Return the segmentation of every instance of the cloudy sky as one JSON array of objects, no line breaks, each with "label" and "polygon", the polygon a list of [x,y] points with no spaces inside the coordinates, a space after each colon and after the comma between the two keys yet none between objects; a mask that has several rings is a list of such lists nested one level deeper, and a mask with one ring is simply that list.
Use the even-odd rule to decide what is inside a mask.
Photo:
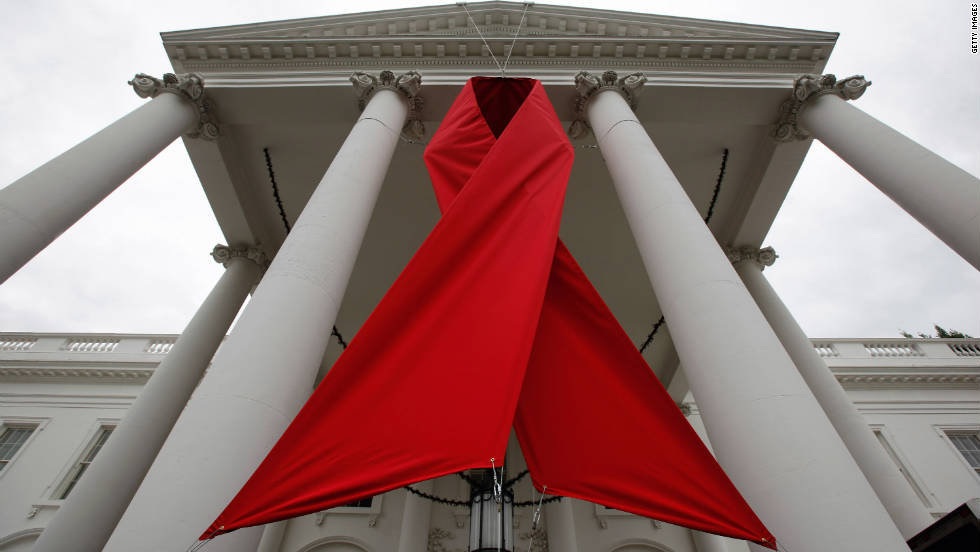
[{"label": "cloudy sky", "polygon": [[[897,337],[899,330],[926,331],[935,323],[980,336],[980,274],[819,143],[815,143],[768,237],[781,259],[765,272],[809,335],[816,337]],[[222,237],[182,145],[177,141],[0,287],[0,332],[74,332],[179,333],[222,272],[207,254]],[[158,75],[172,70],[159,40],[158,32],[431,4],[437,2],[248,2],[171,0],[164,2],[5,0],[0,29],[8,44],[0,69],[6,80],[0,88],[0,187],[13,181],[142,104],[126,83],[136,71]],[[980,174],[980,56],[970,53],[970,1],[890,2],[825,0],[818,2],[605,1],[603,8],[837,32],[841,35],[826,70],[842,77],[861,72],[875,83],[856,105],[975,175]],[[590,2],[557,2],[588,7]]]}]

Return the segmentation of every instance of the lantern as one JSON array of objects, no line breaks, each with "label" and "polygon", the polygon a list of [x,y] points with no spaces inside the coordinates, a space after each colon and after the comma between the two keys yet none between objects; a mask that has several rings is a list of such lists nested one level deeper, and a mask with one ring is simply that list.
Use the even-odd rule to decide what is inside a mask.
[{"label": "lantern", "polygon": [[504,490],[498,501],[491,489],[473,490],[471,499],[469,552],[513,552],[513,505],[514,497],[512,491]]}]

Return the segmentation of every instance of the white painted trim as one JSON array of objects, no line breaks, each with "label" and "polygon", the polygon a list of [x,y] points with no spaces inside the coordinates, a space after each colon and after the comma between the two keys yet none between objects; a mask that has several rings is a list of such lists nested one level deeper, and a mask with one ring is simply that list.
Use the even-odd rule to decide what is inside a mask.
[{"label": "white painted trim", "polygon": [[971,475],[978,484],[980,484],[980,476],[971,465],[970,466],[961,452],[956,447],[949,438],[949,433],[980,433],[980,424],[958,423],[950,424],[932,424],[934,429],[960,463]]},{"label": "white painted trim", "polygon": [[327,537],[319,538],[305,545],[295,552],[312,552],[322,545],[337,543],[348,544],[359,547],[365,552],[373,552],[369,545],[363,541],[354,537],[346,536],[329,536]]},{"label": "white painted trim", "polygon": [[877,437],[884,441],[885,450],[889,457],[893,460],[925,507],[931,511],[935,509],[939,503],[938,499],[925,483],[924,479],[920,476],[897,443],[894,437],[884,424],[868,424]]},{"label": "white painted trim", "polygon": [[4,546],[8,544],[13,544],[32,536],[36,536],[40,535],[44,528],[29,528],[16,531],[0,538],[0,546]]},{"label": "white painted trim", "polygon": [[641,538],[626,538],[615,542],[612,546],[608,548],[608,552],[614,552],[628,546],[646,546],[657,552],[675,552],[674,549],[664,544],[647,539]]},{"label": "white painted trim", "polygon": [[340,506],[313,513],[315,524],[318,526],[323,525],[331,515],[357,516],[368,516],[368,527],[375,527],[376,523],[382,512],[382,508],[383,498],[386,493],[382,493],[372,497],[372,502],[370,508]]},{"label": "white painted trim", "polygon": [[110,426],[114,428],[120,423],[121,418],[111,418],[101,417],[96,419],[85,435],[84,439],[77,445],[65,464],[51,483],[45,487],[41,498],[35,506],[48,507],[55,507],[65,500],[58,497],[63,491],[67,484],[69,475],[81,459],[93,445],[102,428]]},{"label": "white painted trim", "polygon": [[33,430],[27,439],[11,458],[4,469],[0,471],[0,478],[2,478],[11,471],[11,467],[31,444],[35,438],[46,426],[50,421],[50,417],[5,416],[0,416],[0,433],[8,427],[18,428],[31,426]]}]

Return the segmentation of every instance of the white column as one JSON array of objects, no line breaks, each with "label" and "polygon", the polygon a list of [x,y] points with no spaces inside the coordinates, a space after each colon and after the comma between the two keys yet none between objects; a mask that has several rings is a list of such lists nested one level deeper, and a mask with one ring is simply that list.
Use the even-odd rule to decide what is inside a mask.
[{"label": "white column", "polygon": [[558,501],[544,505],[544,513],[549,549],[564,552],[578,552],[577,538],[575,532],[575,526],[572,508],[572,498],[565,497]]},{"label": "white column", "polygon": [[[252,299],[189,402],[105,550],[157,552],[180,550],[195,542],[249,478],[308,397],[376,201],[412,101],[420,86],[418,74],[410,73],[397,78],[386,70],[380,82],[364,75],[354,84],[375,80],[365,91],[372,96],[253,294]],[[208,552],[255,550],[262,527],[242,529],[216,538],[207,545]]]},{"label": "white column", "polygon": [[[397,552],[426,552],[428,544],[428,536],[431,517],[431,502],[405,490],[405,501],[402,516],[402,520],[398,540]],[[421,492],[432,493],[433,480],[418,483],[415,485]]]},{"label": "white column", "polygon": [[699,531],[692,530],[691,533],[697,552],[729,552],[724,537]]},{"label": "white column", "polygon": [[763,268],[774,263],[776,256],[771,247],[763,249],[745,247],[728,251],[729,256],[742,280],[823,409],[832,424],[904,537],[908,539],[931,524],[933,519],[875,437],[865,421],[787,308],[762,272]]},{"label": "white column", "polygon": [[794,117],[782,119],[776,138],[784,140],[813,136],[823,143],[976,268],[980,269],[980,180],[845,101],[860,97],[870,83],[860,75],[837,81],[833,75],[805,75],[796,80],[794,97],[783,110]]},{"label": "white column", "polygon": [[261,271],[262,255],[256,250],[234,249],[218,245],[212,254],[228,268],[158,367],[99,454],[34,545],[34,552],[59,552],[65,550],[101,550],[119,521],[226,333]]},{"label": "white column", "polygon": [[264,526],[260,540],[258,544],[256,552],[280,552],[288,520],[284,520],[272,523]]},{"label": "white column", "polygon": [[600,80],[583,72],[575,78],[587,119],[597,139],[680,357],[682,369],[698,402],[711,443],[723,468],[768,528],[793,552],[826,551],[904,550],[906,544],[824,414],[692,203],[625,100],[646,80],[640,73],[619,79],[609,71]]},{"label": "white column", "polygon": [[196,132],[193,127],[201,124],[204,95],[200,77],[194,74],[178,77],[168,75],[165,82],[140,74],[131,83],[140,96],[155,98],[64,153],[0,190],[0,284],[7,279],[180,135],[190,131],[207,137],[216,135],[216,127],[210,122]]}]

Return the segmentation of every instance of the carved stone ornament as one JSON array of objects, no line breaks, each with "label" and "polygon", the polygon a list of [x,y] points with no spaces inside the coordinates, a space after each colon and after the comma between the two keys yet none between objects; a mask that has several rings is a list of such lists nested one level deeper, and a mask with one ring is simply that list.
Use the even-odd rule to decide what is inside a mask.
[{"label": "carved stone ornament", "polygon": [[198,127],[186,135],[192,138],[202,138],[206,140],[213,141],[219,137],[219,130],[214,116],[211,102],[204,91],[203,77],[195,73],[190,73],[179,76],[171,73],[165,74],[162,80],[146,74],[140,73],[127,83],[133,87],[137,95],[142,98],[154,98],[162,93],[171,93],[176,94],[191,102],[198,109]]},{"label": "carved stone ornament", "polygon": [[758,248],[747,246],[736,248],[726,247],[725,251],[731,263],[735,264],[748,261],[753,262],[762,269],[768,266],[772,266],[775,262],[778,256],[772,247]]},{"label": "carved stone ornament", "polygon": [[532,552],[549,552],[549,545],[547,536],[547,532],[542,526],[535,526],[531,531],[520,534],[519,537],[522,541],[528,541],[530,546],[526,549]]},{"label": "carved stone ornament", "polygon": [[421,89],[421,75],[413,70],[397,76],[392,71],[383,70],[378,77],[362,72],[356,72],[351,75],[350,79],[358,96],[358,107],[362,112],[371,98],[378,90],[387,89],[403,94],[407,98],[408,104],[408,115],[402,132],[409,140],[421,140],[425,133],[425,128],[420,116],[424,100],[418,95]]},{"label": "carved stone ornament", "polygon": [[442,541],[446,539],[452,540],[456,537],[452,532],[436,527],[430,529],[428,536],[426,550],[428,552],[464,552],[460,549],[450,549]]},{"label": "carved stone ornament", "polygon": [[569,127],[568,133],[571,138],[575,139],[586,136],[590,129],[586,115],[586,108],[592,97],[604,90],[614,90],[620,93],[634,111],[637,106],[637,98],[643,85],[648,79],[641,73],[632,73],[620,78],[615,71],[605,71],[600,78],[584,70],[575,75],[575,86],[577,94],[575,108],[576,118]]},{"label": "carved stone ornament", "polygon": [[224,245],[219,244],[214,247],[211,255],[215,262],[227,267],[232,258],[245,258],[257,264],[263,268],[267,267],[269,262],[263,251],[254,247],[245,248],[245,247],[232,248]]},{"label": "carved stone ornament", "polygon": [[806,74],[797,78],[795,82],[792,97],[784,102],[780,108],[780,117],[773,129],[772,136],[776,141],[783,142],[808,139],[811,135],[798,125],[799,115],[810,99],[827,94],[834,94],[845,100],[854,100],[861,97],[871,82],[866,80],[863,75],[855,75],[838,81],[833,74],[822,75]]}]

